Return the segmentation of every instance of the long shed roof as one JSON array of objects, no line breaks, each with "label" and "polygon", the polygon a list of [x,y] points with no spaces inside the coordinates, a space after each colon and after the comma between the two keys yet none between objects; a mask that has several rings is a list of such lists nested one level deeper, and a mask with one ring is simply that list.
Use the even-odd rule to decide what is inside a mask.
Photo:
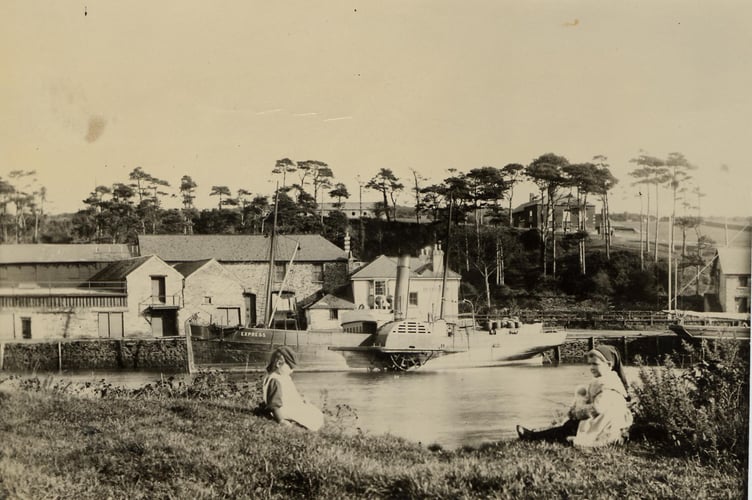
[{"label": "long shed roof", "polygon": [[0,249],[0,264],[66,263],[83,262],[109,262],[126,259],[133,257],[129,246],[125,244],[1,244]]},{"label": "long shed roof", "polygon": [[[194,261],[214,258],[220,262],[268,262],[270,238],[263,235],[140,235],[139,240],[139,250],[141,255],[155,254],[164,260],[170,262]],[[275,260],[284,261],[291,259],[297,242],[300,246],[295,260],[301,262],[321,262],[343,260],[348,257],[343,250],[319,235],[281,235],[276,238]]]}]

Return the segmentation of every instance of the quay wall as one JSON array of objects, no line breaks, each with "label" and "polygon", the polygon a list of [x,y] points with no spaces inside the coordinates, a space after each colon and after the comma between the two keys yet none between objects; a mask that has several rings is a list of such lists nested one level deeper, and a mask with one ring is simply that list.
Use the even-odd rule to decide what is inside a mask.
[{"label": "quay wall", "polygon": [[682,343],[681,338],[673,334],[667,335],[635,336],[626,335],[621,337],[610,336],[601,338],[594,329],[592,337],[582,338],[584,337],[567,338],[563,344],[557,348],[558,352],[549,354],[551,362],[555,362],[557,357],[559,363],[583,363],[585,354],[597,345],[605,344],[615,347],[621,355],[624,363],[630,365],[634,364],[638,355],[644,363],[653,364],[659,364],[667,354],[677,355],[681,359],[689,355]]},{"label": "quay wall", "polygon": [[133,370],[138,369],[160,369],[170,371],[185,371],[187,366],[187,353],[185,337],[173,338],[76,340],[64,340],[40,342],[7,342],[0,344],[0,370],[17,372],[36,371],[115,369]]}]

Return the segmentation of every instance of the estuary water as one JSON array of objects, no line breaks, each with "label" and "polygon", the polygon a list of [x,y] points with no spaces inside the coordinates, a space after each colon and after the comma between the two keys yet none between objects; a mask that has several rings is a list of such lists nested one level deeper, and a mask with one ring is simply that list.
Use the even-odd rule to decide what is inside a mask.
[{"label": "estuary water", "polygon": [[[293,379],[300,392],[310,402],[333,409],[339,404],[348,405],[357,417],[352,424],[370,434],[390,433],[424,445],[438,444],[447,449],[469,446],[516,437],[515,425],[520,423],[528,427],[546,426],[566,412],[572,400],[574,389],[589,382],[591,375],[586,365],[509,366],[440,371],[420,370],[402,373],[370,373],[363,371],[293,373]],[[96,373],[62,376],[80,381],[106,379],[111,383],[133,386],[156,381],[161,375],[153,373]],[[259,373],[232,374],[240,380],[252,380],[263,375]],[[637,367],[626,367],[631,382],[637,380]]]}]

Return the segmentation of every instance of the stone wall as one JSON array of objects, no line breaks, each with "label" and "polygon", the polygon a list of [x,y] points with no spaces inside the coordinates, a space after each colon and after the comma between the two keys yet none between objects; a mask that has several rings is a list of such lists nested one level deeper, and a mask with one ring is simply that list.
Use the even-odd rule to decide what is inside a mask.
[{"label": "stone wall", "polygon": [[1,365],[4,371],[46,371],[96,369],[162,369],[170,371],[182,371],[186,369],[187,363],[185,338],[169,338],[167,339],[126,339],[89,341],[29,342],[5,343],[2,350],[3,357]]},{"label": "stone wall", "polygon": [[584,356],[592,347],[602,344],[613,345],[620,353],[625,364],[634,364],[636,356],[640,356],[645,363],[655,364],[661,361],[665,355],[677,353],[681,358],[686,352],[679,337],[675,335],[656,336],[625,337],[619,338],[598,338],[597,336],[592,339],[568,339],[559,347],[560,363],[584,363]]}]

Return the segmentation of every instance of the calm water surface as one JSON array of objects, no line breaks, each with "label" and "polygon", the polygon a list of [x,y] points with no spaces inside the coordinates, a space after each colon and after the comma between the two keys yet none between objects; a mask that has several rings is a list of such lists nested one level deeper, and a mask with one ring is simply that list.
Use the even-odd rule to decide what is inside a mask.
[{"label": "calm water surface", "polygon": [[[439,371],[417,371],[398,374],[357,372],[294,373],[293,378],[300,392],[311,402],[320,406],[325,403],[332,409],[338,404],[347,404],[355,410],[358,418],[355,425],[370,433],[390,433],[426,445],[437,443],[447,449],[516,437],[515,425],[521,423],[529,427],[545,426],[567,410],[575,387],[586,383],[592,378],[586,365],[565,365],[561,366],[512,366]],[[109,382],[127,385],[139,385],[157,380],[160,375],[152,373],[96,373],[85,375],[67,375],[77,380],[99,380],[105,377]],[[258,373],[232,375],[249,381],[262,375]],[[632,381],[636,380],[637,368],[627,366],[627,373]]]}]

